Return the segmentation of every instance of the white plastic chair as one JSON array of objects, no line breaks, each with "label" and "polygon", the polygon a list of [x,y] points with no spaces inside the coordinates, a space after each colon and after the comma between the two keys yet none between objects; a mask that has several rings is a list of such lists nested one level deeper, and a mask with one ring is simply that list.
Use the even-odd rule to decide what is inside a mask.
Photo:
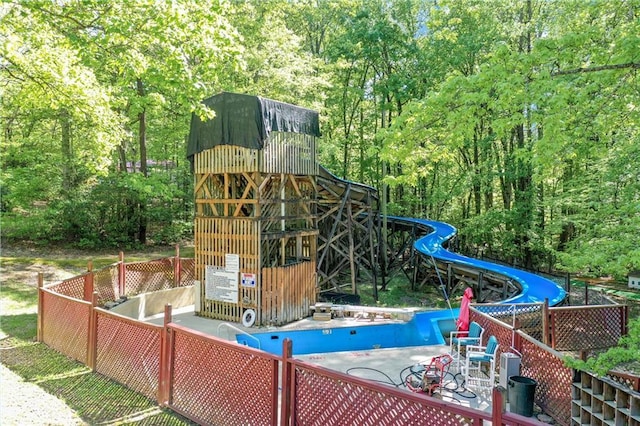
[{"label": "white plastic chair", "polygon": [[[490,336],[486,346],[467,346],[466,360],[463,369],[463,373],[466,386],[475,387],[485,387],[492,388],[495,383],[495,376],[496,356],[499,345],[495,336]],[[483,364],[489,366],[488,376],[482,372],[482,368]]]}]

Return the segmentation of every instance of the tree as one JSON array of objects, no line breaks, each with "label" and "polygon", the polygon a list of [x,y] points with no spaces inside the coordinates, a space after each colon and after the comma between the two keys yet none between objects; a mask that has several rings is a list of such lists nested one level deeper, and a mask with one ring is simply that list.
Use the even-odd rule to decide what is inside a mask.
[{"label": "tree", "polygon": [[296,11],[296,5],[286,0],[274,0],[264,1],[258,0],[239,3],[229,18],[242,37],[244,50],[242,55],[243,65],[232,77],[231,83],[235,90],[319,110],[322,104],[324,88],[328,85],[323,74],[319,69],[320,65],[315,57],[304,48],[304,38],[289,27],[290,15]]},{"label": "tree", "polygon": [[[183,140],[191,111],[207,114],[200,100],[219,88],[223,70],[233,69],[236,56],[240,49],[235,32],[224,20],[225,7],[214,1],[193,3],[111,2],[54,3],[41,1],[5,5],[7,19],[3,20],[5,39],[3,50],[6,58],[3,69],[10,77],[10,98],[4,98],[4,109],[13,108],[13,117],[19,116],[18,107],[23,106],[23,122],[31,120],[35,129],[42,130],[41,121],[35,121],[34,106],[40,103],[41,109],[60,122],[61,152],[68,157],[73,152],[71,131],[82,118],[86,121],[85,128],[108,141],[110,146],[98,145],[93,157],[84,157],[84,163],[99,164],[99,171],[104,174],[113,156],[112,146],[120,144],[120,171],[127,171],[127,152],[136,153],[140,159],[138,169],[146,177],[149,140],[165,148],[164,154],[175,159],[175,153],[166,153],[166,148],[176,148],[178,144],[166,141],[166,136]],[[138,240],[144,243],[146,239],[146,205],[143,201],[134,208],[144,213],[135,216],[139,225]],[[60,182],[68,183],[72,162],[64,160]],[[76,183],[91,184],[92,173],[87,173]],[[23,147],[23,138],[13,140],[17,147]],[[136,134],[138,144],[130,144]],[[152,147],[154,153],[164,152]],[[165,120],[167,114],[175,120]]]},{"label": "tree", "polygon": [[[4,131],[2,142],[2,209],[53,218],[39,229],[64,228],[68,238],[76,241],[84,224],[135,223],[127,228],[130,242],[146,240],[147,225],[156,231],[172,221],[155,221],[175,215],[187,222],[191,195],[183,148],[191,112],[210,115],[200,100],[222,90],[247,92],[320,110],[324,137],[320,150],[321,162],[341,176],[377,186],[389,200],[389,214],[426,216],[449,221],[460,227],[460,246],[469,251],[480,247],[514,263],[563,267],[593,274],[611,273],[621,276],[640,265],[633,235],[640,225],[637,196],[640,181],[634,159],[638,157],[638,52],[640,27],[638,0],[588,3],[579,0],[525,1],[437,0],[368,1],[356,0],[300,0],[168,2],[34,1],[3,3],[1,20],[3,97],[0,101]],[[106,198],[105,181],[114,188],[115,209],[100,209],[102,217],[80,221],[75,206],[90,208],[92,197]],[[163,203],[184,206],[182,213],[162,208]]]},{"label": "tree", "polygon": [[[27,211],[32,210],[34,201],[45,203],[61,196],[67,197],[92,174],[103,172],[108,167],[110,150],[121,136],[121,118],[111,110],[112,97],[108,89],[101,85],[92,69],[82,64],[82,53],[42,15],[33,10],[16,3],[3,5],[0,26],[2,37],[0,61],[4,93],[0,105],[4,131],[2,155],[5,201],[14,207]],[[37,7],[36,1],[30,6]]]},{"label": "tree", "polygon": [[[634,57],[637,53],[637,5],[617,3],[615,8],[597,2],[589,5],[573,1],[510,3],[462,2],[439,2],[427,23],[431,62],[440,65],[433,74],[443,76],[436,90],[407,108],[385,138],[387,158],[402,158],[402,172],[393,181],[422,187],[427,182],[437,182],[430,194],[432,199],[439,193],[460,195],[460,199],[446,200],[445,219],[463,223],[460,236],[472,245],[486,244],[530,266],[553,254],[568,259],[556,250],[569,248],[575,255],[577,246],[568,242],[583,232],[592,233],[593,214],[588,218],[580,213],[597,205],[599,222],[609,213],[624,219],[625,227],[637,222],[637,215],[625,213],[620,207],[634,202],[628,198],[620,204],[620,196],[626,189],[637,188],[634,174],[613,166],[613,152],[629,154],[628,147],[637,137],[637,116],[633,92],[637,92]],[[439,165],[444,159],[451,164],[443,169]],[[441,180],[449,173],[460,178]],[[489,34],[480,43],[479,34]],[[591,66],[584,66],[585,57],[589,59]],[[617,207],[605,210],[604,204]]]}]

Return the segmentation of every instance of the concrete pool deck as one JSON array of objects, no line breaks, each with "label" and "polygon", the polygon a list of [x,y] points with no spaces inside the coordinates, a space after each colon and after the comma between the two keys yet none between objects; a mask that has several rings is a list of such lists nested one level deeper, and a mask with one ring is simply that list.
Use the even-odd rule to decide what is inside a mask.
[{"label": "concrete pool deck", "polygon": [[[410,367],[420,364],[428,364],[433,357],[449,352],[449,347],[445,345],[431,345],[396,348],[294,355],[294,358],[340,372],[401,388],[406,389],[402,381],[410,371]],[[324,328],[349,327],[405,322],[404,320],[377,318],[373,320],[354,317],[336,318],[326,321],[318,321],[307,318],[279,327],[255,327],[247,328],[237,323],[200,317],[196,315],[191,306],[173,312],[172,322],[203,333],[227,340],[236,341],[235,335],[239,330],[248,334],[270,332],[281,330],[298,330]],[[491,412],[491,389],[463,388],[463,379],[453,365],[445,380],[441,394],[442,400],[483,411]],[[153,316],[145,321],[156,324],[163,324],[163,316]]]}]

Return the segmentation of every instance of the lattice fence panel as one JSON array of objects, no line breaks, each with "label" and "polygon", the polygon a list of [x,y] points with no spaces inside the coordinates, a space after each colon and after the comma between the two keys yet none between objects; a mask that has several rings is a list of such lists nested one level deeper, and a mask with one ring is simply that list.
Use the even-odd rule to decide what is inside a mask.
[{"label": "lattice fence panel", "polygon": [[144,262],[129,263],[125,265],[126,269],[125,276],[125,292],[127,296],[167,289],[174,287],[174,274],[173,258],[167,258]]},{"label": "lattice fence panel", "polygon": [[482,424],[482,419],[490,419],[485,413],[479,412],[472,413],[462,407],[455,407],[436,399],[419,396],[387,386],[364,381],[345,374],[331,372],[309,365],[302,366],[297,364],[294,370],[295,380],[295,393],[292,397],[295,406],[293,424],[309,426],[342,425],[391,425],[395,426],[410,425],[459,425]]},{"label": "lattice fence panel", "polygon": [[543,327],[544,303],[535,303],[533,304],[513,304],[509,305],[499,304],[474,304],[473,307],[479,311],[499,320],[512,327],[518,324],[518,329],[535,338],[541,341],[543,340]]},{"label": "lattice fence panel", "polygon": [[606,306],[591,306],[578,309],[572,308],[554,308],[550,309],[552,332],[554,336],[554,349],[562,351],[570,351],[603,349],[615,346],[622,335],[623,327],[624,305],[608,305]]},{"label": "lattice fence panel", "polygon": [[103,306],[106,302],[117,300],[121,295],[119,294],[118,271],[118,265],[115,264],[94,272],[94,291],[97,291],[98,295],[98,305]]},{"label": "lattice fence panel", "polygon": [[158,387],[162,326],[154,325],[135,321],[98,309],[97,327],[96,371],[107,376],[152,399],[156,399]]},{"label": "lattice fence panel", "polygon": [[640,392],[640,376],[634,374],[618,372],[611,372],[611,370],[608,374],[608,378],[624,386],[637,392]]},{"label": "lattice fence panel", "polygon": [[272,425],[277,421],[276,406],[278,395],[277,382],[278,358],[267,353],[263,353],[181,328],[173,328],[174,347],[170,407],[201,423],[221,426],[252,425]]},{"label": "lattice fence panel", "polygon": [[91,303],[80,300],[77,300],[42,289],[42,311],[38,313],[42,319],[42,336],[43,342],[52,348],[83,363],[87,361],[88,334],[89,320],[92,307]]},{"label": "lattice fence panel", "polygon": [[[501,353],[510,351],[514,343],[514,332],[511,326],[498,319],[496,319],[477,310],[475,304],[470,311],[470,321],[475,321],[483,327],[484,331],[482,344],[485,346],[490,336],[495,336],[499,343],[498,350],[496,354],[496,358],[499,359]],[[496,369],[499,370],[499,362],[496,362]]]},{"label": "lattice fence panel", "polygon": [[56,293],[77,299],[82,300],[84,299],[84,290],[85,276],[89,273],[87,273],[63,280],[62,282],[46,286],[47,289]]},{"label": "lattice fence panel", "polygon": [[181,270],[179,286],[189,286],[194,284],[195,276],[195,259],[180,258],[180,266]]},{"label": "lattice fence panel", "polygon": [[571,388],[573,377],[573,370],[564,365],[561,354],[540,344],[533,339],[521,333],[522,339],[522,347],[521,375],[533,378],[537,383],[535,394],[535,402],[560,425],[569,425],[571,418]]},{"label": "lattice fence panel", "polygon": [[599,305],[612,305],[617,303],[610,298],[598,288],[590,285],[585,286],[583,282],[572,281],[570,291],[567,296],[567,301],[569,305],[574,306]]}]

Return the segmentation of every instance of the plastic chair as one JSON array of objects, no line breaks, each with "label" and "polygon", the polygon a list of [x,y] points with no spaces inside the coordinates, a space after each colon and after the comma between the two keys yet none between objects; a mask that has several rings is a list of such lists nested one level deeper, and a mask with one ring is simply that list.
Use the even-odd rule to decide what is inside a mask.
[{"label": "plastic chair", "polygon": [[[466,385],[471,386],[486,387],[490,388],[494,386],[495,382],[495,372],[496,356],[499,345],[495,336],[490,336],[486,346],[467,346],[466,361],[463,370]],[[484,375],[482,368],[483,363],[489,366],[488,376]]]},{"label": "plastic chair", "polygon": [[444,378],[448,372],[449,368],[453,362],[453,358],[448,354],[443,354],[432,359],[423,372],[421,379],[419,381],[416,377],[412,375],[407,376],[406,385],[408,389],[414,392],[422,392],[426,393],[431,397],[435,391],[443,387]]},{"label": "plastic chair", "polygon": [[460,367],[462,354],[462,350],[472,345],[479,346],[481,345],[484,329],[476,322],[471,322],[468,331],[454,331],[450,332],[450,353],[456,362],[457,371],[460,371]]}]

